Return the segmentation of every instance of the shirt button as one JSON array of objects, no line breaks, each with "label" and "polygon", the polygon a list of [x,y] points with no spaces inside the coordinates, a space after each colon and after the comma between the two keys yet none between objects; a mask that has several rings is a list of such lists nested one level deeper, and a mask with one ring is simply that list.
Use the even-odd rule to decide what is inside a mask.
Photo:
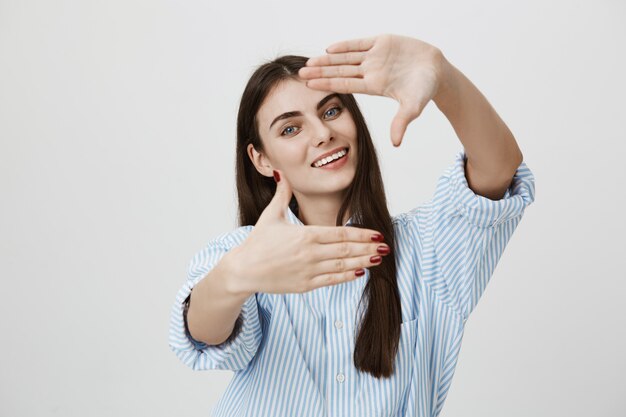
[{"label": "shirt button", "polygon": [[338,320],[334,322],[334,324],[337,329],[339,329],[343,328],[343,324],[342,321]]},{"label": "shirt button", "polygon": [[344,374],[340,373],[338,373],[336,377],[336,379],[339,383],[343,383],[345,379],[345,378]]}]

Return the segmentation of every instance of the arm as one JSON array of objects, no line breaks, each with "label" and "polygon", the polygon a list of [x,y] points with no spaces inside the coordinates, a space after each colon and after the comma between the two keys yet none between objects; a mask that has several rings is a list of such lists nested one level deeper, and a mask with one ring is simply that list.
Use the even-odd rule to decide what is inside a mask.
[{"label": "arm", "polygon": [[242,306],[246,300],[251,294],[233,292],[229,284],[234,280],[235,272],[233,267],[236,263],[231,262],[233,251],[224,256],[212,270],[196,285],[191,293],[186,318],[190,335],[196,340],[201,341],[209,345],[217,345],[223,343],[233,332],[236,321],[240,314]]},{"label": "arm", "polygon": [[476,87],[458,70],[449,63],[440,49],[420,40],[405,36],[383,34],[378,36],[337,42],[327,47],[325,56],[310,58],[298,74],[306,80],[309,88],[334,91],[342,93],[359,93],[391,97],[401,105],[391,124],[391,139],[394,146],[400,146],[408,124],[420,115],[425,106],[432,100],[450,121],[465,149],[467,160],[464,169],[470,187],[477,194],[492,199],[501,200],[511,184],[513,176],[524,159],[510,131]]},{"label": "arm", "polygon": [[[251,294],[241,305],[234,306],[235,301],[223,303],[216,295],[230,292],[240,275],[239,265],[233,263],[233,257],[229,254],[245,241],[253,226],[242,226],[230,232],[224,233],[212,239],[192,257],[188,265],[186,278],[179,289],[171,308],[169,323],[168,342],[171,349],[182,362],[194,370],[225,369],[236,371],[244,369],[251,363],[263,338],[259,308],[256,293]],[[188,303],[191,298],[191,324],[195,336],[211,342],[219,342],[230,329],[235,321],[235,328],[232,335],[224,342],[214,346],[193,338],[187,325],[185,310]],[[208,328],[213,330],[207,335],[200,334]],[[213,320],[211,311],[222,319]],[[238,313],[240,320],[234,321]],[[197,286],[205,279],[201,287]],[[224,320],[225,324],[216,320]],[[236,293],[243,292],[237,289]]]},{"label": "arm", "polygon": [[450,122],[464,147],[467,158],[465,173],[469,187],[477,194],[493,200],[498,200],[502,198],[509,187],[513,176],[523,160],[523,156],[511,132],[486,99],[470,80],[455,67],[441,54],[442,64],[442,71],[441,82],[433,101]]}]

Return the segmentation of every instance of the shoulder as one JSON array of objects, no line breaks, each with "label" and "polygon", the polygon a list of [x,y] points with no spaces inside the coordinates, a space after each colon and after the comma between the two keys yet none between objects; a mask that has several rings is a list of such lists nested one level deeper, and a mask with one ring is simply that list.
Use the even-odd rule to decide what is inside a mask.
[{"label": "shoulder", "polygon": [[423,247],[422,243],[424,234],[424,217],[422,214],[423,205],[410,211],[397,214],[392,216],[392,220],[395,236],[396,246],[399,253],[406,253],[403,251],[415,251],[419,254],[422,251]]},{"label": "shoulder", "polygon": [[255,226],[251,225],[247,225],[245,226],[241,226],[229,231],[221,233],[211,238],[207,244],[207,246],[221,246],[227,249],[240,245],[248,236]]},{"label": "shoulder", "polygon": [[395,230],[400,233],[404,232],[407,233],[420,233],[420,232],[430,210],[431,206],[430,202],[426,202],[408,211],[396,214],[392,216],[392,222]]}]

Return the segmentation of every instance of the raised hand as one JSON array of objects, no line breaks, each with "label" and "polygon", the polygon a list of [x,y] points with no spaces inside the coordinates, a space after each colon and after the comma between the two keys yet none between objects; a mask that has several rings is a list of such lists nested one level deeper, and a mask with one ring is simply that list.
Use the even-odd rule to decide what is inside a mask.
[{"label": "raised hand", "polygon": [[[304,226],[291,224],[285,216],[287,208],[292,196],[291,187],[286,178],[281,176],[275,195],[263,212],[254,228],[242,244],[234,248],[225,255],[234,274],[231,291],[235,293],[252,294],[256,292],[273,293],[299,293],[313,290],[320,287],[339,284],[360,277],[365,273],[357,274],[357,270],[379,264],[382,260],[382,255],[389,254],[389,246],[382,242],[383,237],[376,230],[345,226],[334,227],[328,226]],[[375,256],[379,256],[379,260],[371,260]],[[382,247],[382,252],[377,251]]]},{"label": "raised hand", "polygon": [[394,146],[400,146],[408,124],[419,116],[426,105],[436,94],[443,76],[445,60],[440,50],[432,45],[413,38],[389,34],[372,37],[343,41],[332,44],[326,49],[327,55],[310,58],[307,63],[299,72],[300,77],[307,80],[307,86],[311,88],[342,93],[360,93],[390,97],[399,102],[400,107],[391,125],[391,140]]}]

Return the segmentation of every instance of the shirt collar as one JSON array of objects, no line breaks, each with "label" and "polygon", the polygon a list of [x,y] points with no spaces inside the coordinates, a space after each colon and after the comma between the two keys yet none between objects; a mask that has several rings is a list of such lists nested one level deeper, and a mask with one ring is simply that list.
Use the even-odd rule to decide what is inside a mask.
[{"label": "shirt collar", "polygon": [[[287,206],[287,218],[292,224],[299,225],[304,225],[300,219],[295,215],[289,206]],[[353,216],[351,216],[343,226],[347,226],[353,224]]]}]

